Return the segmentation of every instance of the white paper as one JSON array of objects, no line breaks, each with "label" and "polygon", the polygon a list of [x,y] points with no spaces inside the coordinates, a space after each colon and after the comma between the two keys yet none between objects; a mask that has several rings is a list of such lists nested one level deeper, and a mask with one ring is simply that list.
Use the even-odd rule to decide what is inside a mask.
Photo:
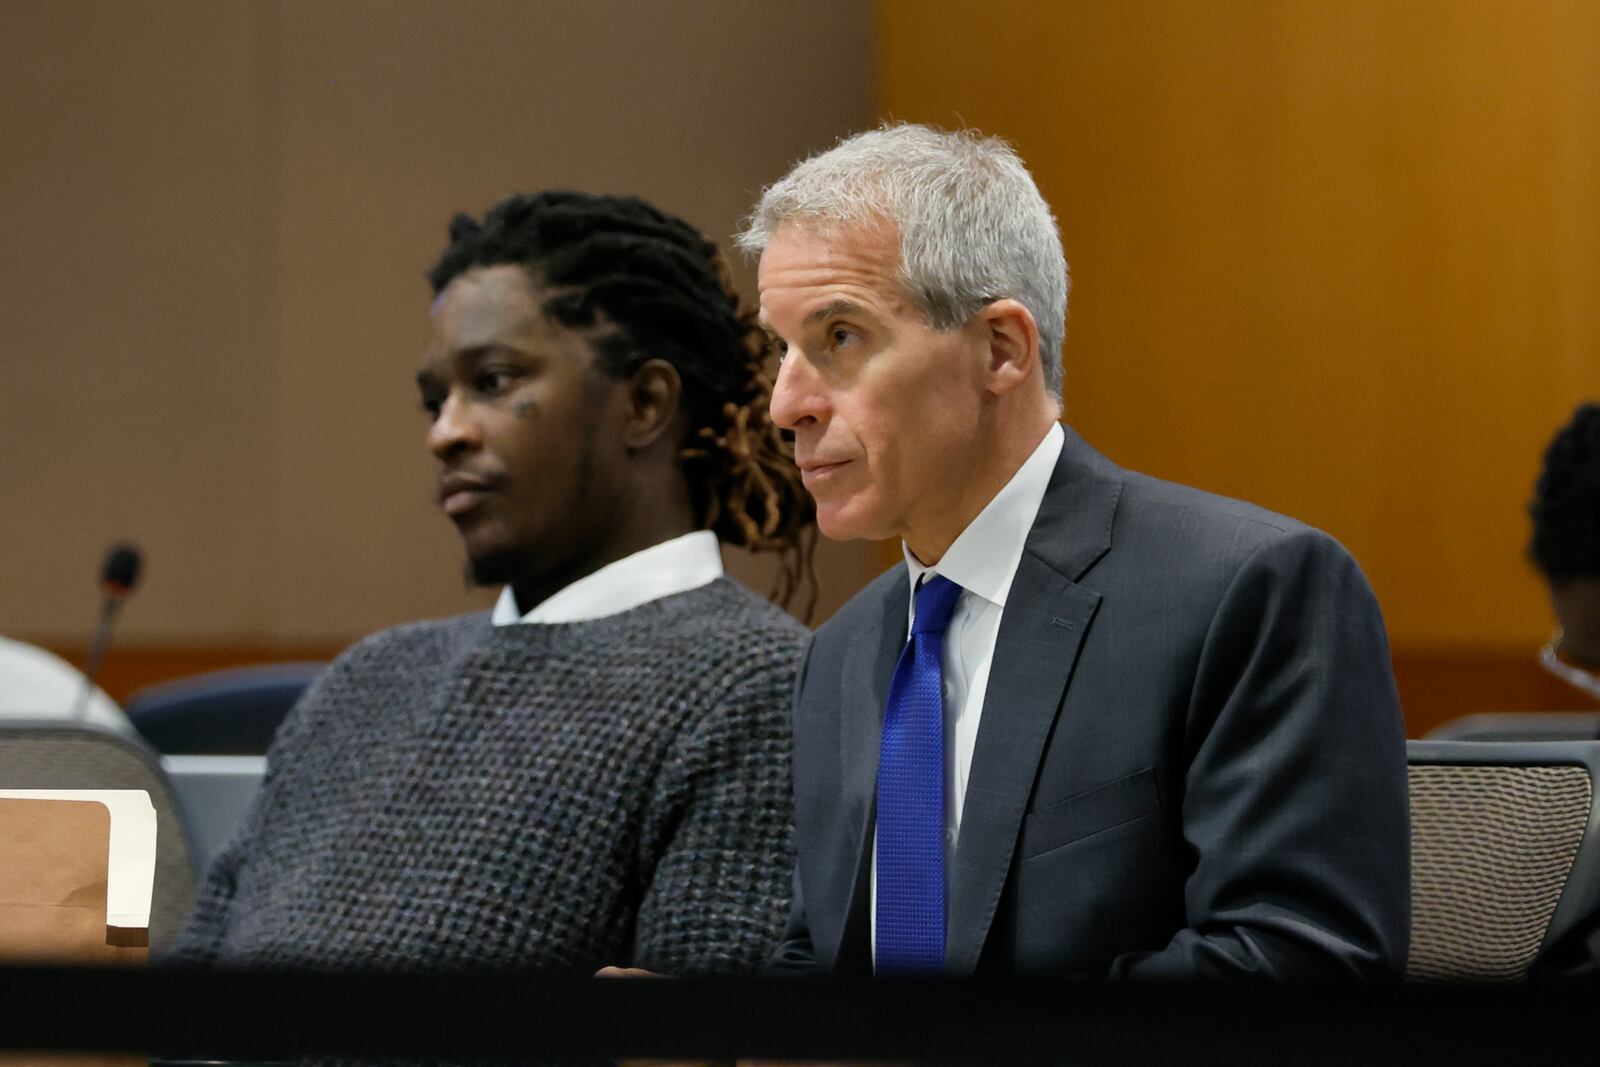
[{"label": "white paper", "polygon": [[156,859],[157,824],[156,813],[147,791],[128,789],[84,790],[0,789],[0,798],[101,802],[110,812],[110,842],[108,860],[107,905],[107,926],[147,930],[150,920]]}]

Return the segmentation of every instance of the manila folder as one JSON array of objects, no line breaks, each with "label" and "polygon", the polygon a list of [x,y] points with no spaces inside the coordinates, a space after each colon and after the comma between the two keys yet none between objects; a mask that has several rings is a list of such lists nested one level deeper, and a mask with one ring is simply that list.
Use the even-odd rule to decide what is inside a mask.
[{"label": "manila folder", "polygon": [[147,958],[147,932],[107,925],[108,858],[110,851],[111,815],[105,803],[77,800],[0,798],[0,960],[12,963],[137,963]]}]

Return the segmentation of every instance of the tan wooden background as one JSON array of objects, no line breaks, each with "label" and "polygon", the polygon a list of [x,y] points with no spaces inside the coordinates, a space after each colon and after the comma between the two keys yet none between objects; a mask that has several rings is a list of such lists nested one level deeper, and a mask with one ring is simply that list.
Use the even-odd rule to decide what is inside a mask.
[{"label": "tan wooden background", "polygon": [[1414,732],[1457,710],[1587,703],[1539,674],[1531,658],[1552,627],[1542,587],[1523,559],[1525,509],[1544,444],[1580,400],[1600,397],[1600,5],[1566,0],[1350,0],[1346,2],[942,2],[886,0],[879,7],[878,109],[888,117],[976,126],[1015,142],[1058,213],[1074,278],[1066,350],[1067,419],[1118,462],[1288,512],[1332,532],[1358,556],[1387,613],[1403,695]]},{"label": "tan wooden background", "polygon": [[[463,591],[458,538],[432,502],[433,471],[414,385],[430,296],[422,274],[443,247],[447,219],[458,210],[480,211],[511,191],[556,187],[642,194],[725,241],[762,187],[791,162],[871,120],[872,8],[856,0],[822,0],[809,8],[838,38],[809,62],[805,92],[775,76],[773,59],[789,42],[793,21],[780,6],[729,0],[438,3],[433,0],[170,0],[160,3],[0,3],[0,403],[0,632],[70,651],[82,645],[97,610],[94,576],[107,543],[131,536],[147,551],[146,582],[127,608],[107,680],[112,691],[177,670],[269,655],[324,654],[378,627],[483,604]],[[871,547],[829,549],[825,608],[852,593],[877,565]],[[765,590],[766,570],[735,564]]]}]

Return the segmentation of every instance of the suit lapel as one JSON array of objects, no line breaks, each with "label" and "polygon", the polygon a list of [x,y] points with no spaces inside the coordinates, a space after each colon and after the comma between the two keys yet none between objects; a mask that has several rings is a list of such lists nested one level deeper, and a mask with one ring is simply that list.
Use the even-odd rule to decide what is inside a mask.
[{"label": "suit lapel", "polygon": [[953,973],[968,974],[976,968],[1011,866],[1023,816],[1044,751],[1100,596],[1075,583],[1110,548],[1111,528],[1122,485],[1122,472],[1067,429],[1064,447],[1009,590],[992,662],[964,805],[960,835],[949,870],[950,909],[947,966]]},{"label": "suit lapel", "polygon": [[841,749],[842,789],[840,852],[833,857],[828,899],[848,902],[840,923],[838,955],[845,950],[847,937],[866,943],[868,899],[864,874],[870,850],[870,830],[875,812],[877,763],[884,710],[895,667],[906,637],[909,596],[908,574],[902,566],[896,581],[890,583],[879,606],[879,622],[873,633],[863,634],[852,645],[845,660],[841,682],[839,738]]}]

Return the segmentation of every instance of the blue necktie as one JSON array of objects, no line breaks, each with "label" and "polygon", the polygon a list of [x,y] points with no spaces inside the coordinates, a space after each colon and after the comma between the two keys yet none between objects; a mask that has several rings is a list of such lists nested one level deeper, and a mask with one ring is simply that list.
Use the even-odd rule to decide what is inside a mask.
[{"label": "blue necktie", "polygon": [[946,578],[932,574],[917,589],[911,633],[897,665],[888,696],[881,743],[877,785],[876,972],[881,975],[941,973],[945,956],[945,783],[942,668],[944,635],[962,588]]}]

